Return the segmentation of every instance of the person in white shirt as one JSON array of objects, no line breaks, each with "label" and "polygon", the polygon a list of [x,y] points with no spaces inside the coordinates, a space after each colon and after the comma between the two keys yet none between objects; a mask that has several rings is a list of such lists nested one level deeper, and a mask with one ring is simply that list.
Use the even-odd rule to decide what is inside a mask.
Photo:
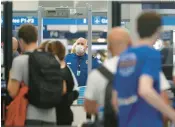
[{"label": "person in white shirt", "polygon": [[[108,82],[108,79],[107,79],[96,69],[89,74],[87,82],[87,87],[85,93],[85,100],[84,107],[86,112],[92,114],[96,114],[98,111],[98,107],[100,106],[104,106],[105,90],[106,86]],[[116,74],[116,69],[120,53],[121,53],[126,49],[127,49],[130,44],[131,46],[131,39],[129,34],[127,30],[123,28],[119,27],[116,27],[112,29],[108,35],[108,49],[110,52],[112,56],[113,57],[109,59],[104,62],[104,66],[111,72],[114,74],[115,72]],[[161,90],[164,91],[170,88],[170,86],[168,82],[163,73],[160,73],[161,86]],[[168,99],[166,93],[164,92],[162,92],[162,94],[166,102],[168,103]]]}]

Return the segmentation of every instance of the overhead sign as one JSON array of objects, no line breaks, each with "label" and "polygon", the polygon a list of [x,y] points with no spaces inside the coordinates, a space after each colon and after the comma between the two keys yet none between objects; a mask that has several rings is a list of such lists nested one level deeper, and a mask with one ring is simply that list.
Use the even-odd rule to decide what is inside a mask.
[{"label": "overhead sign", "polygon": [[[84,18],[44,18],[43,21],[43,25],[87,25],[88,23],[88,19]],[[35,17],[13,17],[13,21],[12,19],[13,25],[15,25],[16,26],[24,24],[29,23],[33,24],[37,26],[38,24],[38,19]],[[92,19],[92,25],[107,25],[108,22],[107,17],[99,16],[93,16]],[[175,25],[175,16],[163,16],[162,19],[164,25],[168,25],[172,26]],[[3,24],[3,18],[1,18],[1,24]]]},{"label": "overhead sign", "polygon": [[[44,18],[43,21],[43,25],[86,25],[88,24],[88,20],[85,18],[77,18],[73,17],[75,18]],[[20,25],[28,23],[35,24],[33,25],[38,25],[38,19],[35,17],[13,17],[13,21],[12,19],[13,25]],[[97,16],[98,17],[94,16],[96,17],[92,17],[92,24],[95,25],[107,25],[107,17],[103,17]],[[1,24],[3,24],[3,18],[1,18]]]},{"label": "overhead sign", "polygon": [[160,3],[162,2],[158,3],[146,3],[142,4],[142,9],[174,9],[175,7],[175,1],[173,4],[171,1],[168,3],[162,3],[164,2]]},{"label": "overhead sign", "polygon": [[[13,17],[12,21],[13,25],[19,25],[29,23],[36,25],[38,24],[38,19],[35,17]],[[3,18],[1,18],[1,24],[3,24]]]}]

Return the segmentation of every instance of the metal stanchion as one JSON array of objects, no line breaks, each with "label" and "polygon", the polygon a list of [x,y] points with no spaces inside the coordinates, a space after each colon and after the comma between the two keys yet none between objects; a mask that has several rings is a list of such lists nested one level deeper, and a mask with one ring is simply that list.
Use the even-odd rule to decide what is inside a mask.
[{"label": "metal stanchion", "polygon": [[39,46],[42,42],[43,38],[43,7],[39,6],[38,9],[38,44]]},{"label": "metal stanchion", "polygon": [[92,69],[92,6],[87,4],[88,16],[88,72],[89,74]]}]

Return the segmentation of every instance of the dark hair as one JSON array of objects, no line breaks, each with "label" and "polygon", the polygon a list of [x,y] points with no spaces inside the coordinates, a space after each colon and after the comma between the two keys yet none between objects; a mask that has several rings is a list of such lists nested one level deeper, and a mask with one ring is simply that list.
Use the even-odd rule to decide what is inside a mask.
[{"label": "dark hair", "polygon": [[161,15],[160,15],[155,12],[145,12],[143,13],[138,17],[137,22],[137,30],[140,37],[141,38],[151,37],[154,33],[155,34],[159,27],[161,27],[162,23],[161,19]]},{"label": "dark hair", "polygon": [[37,42],[38,36],[37,28],[33,25],[31,24],[26,24],[22,25],[19,29],[18,34],[19,39],[23,39],[26,44],[31,44],[29,43]]},{"label": "dark hair", "polygon": [[57,55],[60,60],[64,60],[65,54],[65,46],[59,41],[45,41],[47,42],[43,42],[40,46],[39,49],[45,50],[46,46],[48,47],[48,52],[50,52],[54,54],[55,55]]}]

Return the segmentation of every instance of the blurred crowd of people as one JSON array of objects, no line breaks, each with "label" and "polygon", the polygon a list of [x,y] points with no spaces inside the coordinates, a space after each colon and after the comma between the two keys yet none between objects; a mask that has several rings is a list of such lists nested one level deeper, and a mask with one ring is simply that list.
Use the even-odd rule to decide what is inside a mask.
[{"label": "blurred crowd of people", "polygon": [[[110,30],[107,37],[108,43],[108,52],[112,58],[106,60],[102,63],[98,58],[92,56],[92,70],[88,75],[88,65],[87,40],[81,37],[74,43],[70,54],[66,54],[66,48],[59,40],[50,40],[43,42],[38,47],[37,43],[38,33],[36,27],[30,24],[25,24],[20,27],[18,33],[19,40],[13,37],[12,39],[13,45],[13,61],[11,70],[9,74],[8,89],[9,96],[12,98],[11,107],[19,107],[22,105],[14,104],[13,102],[18,99],[22,88],[21,84],[24,84],[28,88],[28,92],[33,91],[32,85],[38,85],[37,89],[39,89],[38,95],[43,95],[44,93],[42,88],[46,87],[48,93],[49,90],[51,96],[55,92],[52,86],[47,86],[52,81],[53,86],[56,84],[55,74],[56,76],[58,71],[59,73],[57,78],[62,82],[58,83],[58,87],[61,91],[61,100],[52,106],[52,108],[40,108],[33,104],[26,96],[27,92],[21,99],[23,103],[25,99],[26,104],[20,108],[25,108],[23,114],[25,117],[23,121],[20,117],[20,122],[13,123],[14,118],[10,117],[13,113],[9,113],[10,107],[7,111],[7,118],[6,125],[11,125],[15,126],[22,125],[35,125],[39,126],[48,125],[72,125],[74,116],[71,107],[72,103],[79,97],[78,87],[86,86],[84,107],[87,114],[87,118],[90,119],[92,115],[98,116],[101,120],[105,121],[106,103],[106,91],[110,92],[110,98],[108,98],[108,103],[111,103],[112,108],[116,115],[117,125],[112,125],[118,127],[162,127],[166,125],[171,121],[171,123],[175,124],[175,99],[170,101],[167,92],[175,82],[175,66],[173,72],[173,48],[165,48],[161,50],[161,52],[153,48],[153,46],[160,36],[162,25],[161,17],[159,14],[152,12],[145,12],[140,15],[137,20],[137,31],[140,38],[137,42],[133,42],[127,29],[120,27],[115,27]],[[32,64],[31,60],[34,60],[34,57],[30,57],[29,53],[35,55],[40,52],[43,54],[34,61],[43,61],[43,64],[46,63],[47,67],[43,65],[39,67],[40,62],[36,63],[36,73],[33,72],[31,76],[31,70]],[[162,69],[162,63],[168,65],[170,64],[170,77],[167,72]],[[42,85],[42,81],[41,80],[49,82],[46,86]],[[50,73],[47,69],[51,66]],[[172,80],[172,83],[170,84],[168,80]],[[57,59],[54,62],[53,58]],[[58,70],[52,69],[57,68]],[[47,68],[46,70],[42,68]]]}]

